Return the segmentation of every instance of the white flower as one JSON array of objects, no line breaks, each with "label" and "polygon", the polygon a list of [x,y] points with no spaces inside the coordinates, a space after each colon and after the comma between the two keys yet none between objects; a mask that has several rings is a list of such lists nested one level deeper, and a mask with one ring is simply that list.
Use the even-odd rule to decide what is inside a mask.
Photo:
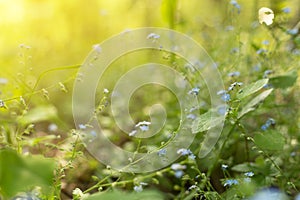
[{"label": "white flower", "polygon": [[82,199],[87,197],[88,196],[90,195],[88,194],[84,194],[79,188],[75,188],[72,193],[74,195],[72,196],[78,198]]},{"label": "white flower", "polygon": [[259,16],[259,21],[262,25],[263,21],[266,25],[271,25],[273,22],[274,17],[274,13],[271,9],[266,7],[261,7],[263,8],[260,8],[258,12]]},{"label": "white flower", "polygon": [[103,92],[104,94],[108,94],[109,92],[109,90],[105,88],[104,88]]}]

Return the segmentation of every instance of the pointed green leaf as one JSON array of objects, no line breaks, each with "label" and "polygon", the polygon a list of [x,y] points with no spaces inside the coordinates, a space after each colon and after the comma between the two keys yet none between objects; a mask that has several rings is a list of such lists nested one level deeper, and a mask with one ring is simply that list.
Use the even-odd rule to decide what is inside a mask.
[{"label": "pointed green leaf", "polygon": [[218,115],[220,116],[214,116],[211,111],[209,111],[199,116],[198,118],[193,121],[192,128],[192,133],[196,133],[205,131],[209,130],[209,129],[214,127],[221,123],[224,119],[224,116]]},{"label": "pointed green leaf", "polygon": [[241,163],[243,164],[239,164],[232,167],[231,170],[239,172],[248,172],[253,170],[253,166],[250,165],[250,163]]},{"label": "pointed green leaf", "polygon": [[237,98],[240,99],[242,99],[258,91],[262,88],[268,83],[268,79],[263,79],[259,80],[244,87],[241,92],[237,94]]},{"label": "pointed green leaf", "polygon": [[297,71],[292,71],[288,73],[287,74],[270,78],[270,84],[275,88],[279,88],[284,89],[292,86],[296,83],[297,77]]},{"label": "pointed green leaf", "polygon": [[254,110],[255,110],[258,105],[259,104],[263,101],[270,95],[273,90],[274,89],[270,89],[268,90],[267,90],[263,92],[254,98],[247,104],[245,105],[239,114],[238,117],[239,118],[243,117],[244,115]]},{"label": "pointed green leaf", "polygon": [[270,130],[270,131],[263,132],[255,135],[254,138],[254,142],[261,150],[266,151],[279,151],[283,150],[283,148],[285,141],[284,137],[278,132],[274,130]]}]

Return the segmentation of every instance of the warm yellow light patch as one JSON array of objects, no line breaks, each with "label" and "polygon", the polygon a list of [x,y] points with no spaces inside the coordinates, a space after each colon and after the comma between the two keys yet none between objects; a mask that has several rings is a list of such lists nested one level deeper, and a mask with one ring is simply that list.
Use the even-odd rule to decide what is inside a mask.
[{"label": "warm yellow light patch", "polygon": [[11,0],[0,0],[0,23],[16,23],[22,21],[24,16],[24,5],[22,0],[16,0],[12,2]]}]

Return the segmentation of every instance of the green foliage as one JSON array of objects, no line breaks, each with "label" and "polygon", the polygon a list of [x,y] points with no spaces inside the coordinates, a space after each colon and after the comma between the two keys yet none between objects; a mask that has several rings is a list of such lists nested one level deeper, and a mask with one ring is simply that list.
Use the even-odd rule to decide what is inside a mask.
[{"label": "green foliage", "polygon": [[259,133],[254,136],[254,143],[263,151],[282,151],[285,143],[284,138],[278,131],[269,131],[265,132]]},{"label": "green foliage", "polygon": [[270,84],[275,88],[285,89],[289,87],[292,87],[296,82],[298,75],[297,76],[297,71],[293,70],[284,75],[281,75],[270,78]]},{"label": "green foliage", "polygon": [[56,166],[54,161],[51,159],[47,159],[40,156],[22,156],[18,155],[14,150],[5,149],[0,151],[0,190],[2,194],[6,197],[11,197],[19,192],[24,192],[32,189],[37,186],[42,188],[42,192],[49,195],[51,192],[53,184],[54,172]]},{"label": "green foliage", "polygon": [[96,193],[83,199],[86,200],[96,200],[100,199],[107,200],[115,199],[134,200],[144,199],[147,200],[159,200],[164,198],[162,194],[161,194],[157,191],[146,190],[142,192],[138,193],[135,192],[127,193],[116,190],[112,190],[114,191],[111,191]]},{"label": "green foliage", "polygon": [[257,106],[260,104],[272,93],[273,89],[268,89],[270,90],[267,90],[263,92],[255,97],[248,103],[243,107],[239,114],[238,118],[240,118],[247,114],[248,113],[257,109]]},{"label": "green foliage", "polygon": [[268,79],[262,79],[248,85],[243,88],[242,89],[237,95],[238,100],[239,99],[242,99],[258,91],[262,88],[268,83]]},{"label": "green foliage", "polygon": [[209,130],[209,129],[214,127],[221,123],[224,117],[220,116],[214,116],[217,114],[213,114],[211,113],[213,112],[209,111],[201,115],[200,116],[200,117],[194,120],[192,126],[192,133],[196,133],[205,131]]}]

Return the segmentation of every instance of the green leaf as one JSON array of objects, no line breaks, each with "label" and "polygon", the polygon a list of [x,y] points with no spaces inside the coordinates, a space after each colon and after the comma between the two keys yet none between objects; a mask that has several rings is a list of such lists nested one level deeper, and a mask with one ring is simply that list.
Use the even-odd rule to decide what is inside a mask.
[{"label": "green leaf", "polygon": [[239,164],[232,167],[231,170],[239,172],[247,172],[252,171],[253,167],[250,167],[252,166],[248,163],[241,163],[243,164]]},{"label": "green leaf", "polygon": [[262,88],[268,83],[268,79],[263,79],[259,80],[244,87],[241,92],[237,94],[237,98],[240,99],[242,99],[258,91]]},{"label": "green leaf", "polygon": [[192,128],[192,133],[196,133],[205,131],[209,130],[209,129],[214,127],[221,123],[224,119],[224,116],[213,116],[211,111],[209,111],[201,115],[196,119],[193,121]]},{"label": "green leaf", "polygon": [[279,151],[283,150],[283,148],[285,141],[284,137],[278,132],[274,130],[270,130],[262,133],[256,134],[254,137],[254,142],[261,150],[266,151]]},{"label": "green leaf", "polygon": [[278,88],[283,89],[293,86],[296,82],[297,78],[297,71],[292,71],[288,73],[287,74],[270,78],[270,83],[274,88]]},{"label": "green leaf", "polygon": [[45,106],[40,106],[32,109],[27,113],[23,116],[18,118],[18,122],[22,124],[22,125],[26,125],[32,123],[49,120],[57,119],[57,110],[54,106],[50,105],[43,105]]},{"label": "green leaf", "polygon": [[39,186],[45,194],[48,194],[50,190],[53,183],[55,163],[52,159],[47,159],[40,156],[36,156],[26,157],[18,155],[15,151],[6,149],[0,151],[0,190],[3,196],[7,197],[11,197],[20,192],[24,192],[31,189],[35,186]]},{"label": "green leaf", "polygon": [[127,193],[116,190],[113,191],[105,192],[94,193],[96,194],[91,195],[86,198],[83,199],[86,200],[100,200],[98,199],[105,200],[119,199],[126,200],[137,200],[141,199],[146,200],[159,200],[164,199],[164,196],[160,193],[158,191],[150,190],[143,190],[143,191],[138,193],[136,192]]},{"label": "green leaf", "polygon": [[263,92],[254,98],[247,104],[245,105],[239,114],[238,117],[239,118],[243,117],[244,115],[254,110],[255,110],[258,105],[259,104],[266,98],[270,95],[273,90],[274,89],[270,89],[268,90],[267,90]]}]

